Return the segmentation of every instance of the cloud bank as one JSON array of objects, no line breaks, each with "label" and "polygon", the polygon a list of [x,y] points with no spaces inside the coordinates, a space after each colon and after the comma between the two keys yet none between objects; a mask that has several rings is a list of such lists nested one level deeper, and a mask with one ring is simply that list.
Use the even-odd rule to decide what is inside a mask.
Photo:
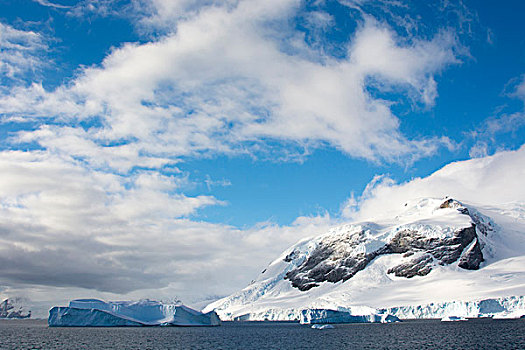
[{"label": "cloud bank", "polygon": [[355,220],[365,220],[369,218],[381,216],[392,217],[402,210],[405,202],[416,198],[433,197],[441,198],[448,196],[462,201],[484,205],[500,205],[512,202],[523,202],[525,198],[525,189],[522,184],[525,173],[525,144],[520,149],[513,151],[503,151],[490,156],[451,163],[427,177],[414,179],[405,183],[399,184],[387,176],[377,176],[367,187],[359,199],[351,198],[342,211],[347,218]]}]

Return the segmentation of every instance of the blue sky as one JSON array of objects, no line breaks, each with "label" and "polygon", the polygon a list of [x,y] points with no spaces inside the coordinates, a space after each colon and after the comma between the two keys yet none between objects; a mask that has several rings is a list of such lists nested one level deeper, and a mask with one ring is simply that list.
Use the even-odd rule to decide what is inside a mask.
[{"label": "blue sky", "polygon": [[[357,207],[378,175],[397,184],[428,176],[447,164],[519,149],[525,141],[525,36],[525,4],[521,1],[482,2],[478,1],[373,1],[361,0],[319,1],[232,1],[153,0],[119,1],[0,0],[0,149],[3,174],[0,191],[7,231],[15,227],[35,230],[43,240],[33,243],[24,232],[13,233],[8,242],[22,254],[35,251],[35,259],[53,259],[56,250],[46,248],[58,240],[65,256],[75,256],[74,244],[100,251],[100,261],[113,267],[110,274],[122,277],[121,287],[97,275],[89,282],[49,281],[46,285],[121,293],[139,290],[156,278],[158,285],[180,294],[184,287],[173,285],[174,275],[154,270],[155,263],[144,256],[145,280],[131,283],[126,276],[143,267],[122,268],[139,247],[155,252],[156,247],[144,248],[151,234],[160,245],[171,246],[176,240],[196,250],[203,241],[210,250],[261,249],[258,261],[271,260],[272,255],[308,233],[350,218],[345,210],[351,204]],[[0,292],[40,285],[34,271],[45,275],[54,265],[21,267],[9,260],[12,266],[0,286]],[[216,288],[222,292],[241,284],[259,263],[254,263],[235,280]],[[69,273],[81,275],[97,264],[85,263]],[[174,262],[192,263],[192,254],[174,257]],[[228,260],[219,257],[200,262],[205,270],[211,262]],[[133,247],[121,252],[116,247],[121,245]]]},{"label": "blue sky", "polygon": [[[341,204],[351,192],[360,193],[375,174],[388,174],[400,182],[419,176],[426,176],[450,161],[468,159],[470,148],[480,139],[467,134],[481,127],[488,118],[521,110],[521,102],[507,96],[510,84],[522,74],[525,61],[524,25],[521,16],[524,5],[518,1],[509,1],[499,6],[473,1],[457,5],[447,13],[434,10],[441,4],[411,8],[393,8],[400,15],[416,13],[429,22],[417,24],[422,37],[431,37],[440,31],[448,30],[454,33],[460,46],[457,63],[444,68],[435,76],[438,95],[431,107],[419,106],[410,101],[391,107],[400,120],[400,132],[414,138],[447,136],[454,144],[452,151],[442,146],[430,155],[414,161],[407,157],[394,161],[370,161],[358,159],[327,145],[308,149],[308,155],[294,161],[282,161],[256,155],[234,156],[213,155],[208,157],[184,159],[180,167],[192,183],[187,193],[208,193],[226,201],[228,205],[206,208],[193,215],[200,219],[244,226],[267,220],[283,224],[289,223],[299,215],[312,215],[326,210],[336,216]],[[35,79],[49,90],[71,81],[83,66],[99,65],[112,49],[121,47],[124,42],[147,42],[165,34],[165,30],[153,28],[149,31],[136,25],[136,16],[125,1],[107,3],[108,9],[101,13],[94,11],[74,14],[71,8],[58,8],[32,1],[4,1],[0,3],[3,23],[18,29],[37,31],[47,38],[49,47],[46,57],[53,60],[52,66],[44,67],[37,75],[29,74],[26,83]],[[317,5],[309,3],[299,5],[304,11],[325,11],[335,21],[321,35],[307,26],[308,12],[294,18],[292,25],[304,33],[311,46],[323,46],[333,56],[347,55],[342,48],[351,40],[359,20],[355,10],[334,1]],[[498,149],[516,149],[524,141],[524,129],[517,126],[510,131],[488,136],[487,153],[492,153]],[[390,91],[385,96],[392,101],[405,101],[404,92]],[[387,17],[380,18],[410,40],[403,28],[396,28],[392,19]],[[378,4],[368,6],[371,13],[381,15]],[[64,1],[53,3],[68,6],[79,6],[79,2]],[[206,179],[224,184],[208,187]],[[18,125],[6,125],[4,129],[18,129]],[[286,149],[286,144],[275,147]],[[111,11],[120,13],[105,14]]]}]

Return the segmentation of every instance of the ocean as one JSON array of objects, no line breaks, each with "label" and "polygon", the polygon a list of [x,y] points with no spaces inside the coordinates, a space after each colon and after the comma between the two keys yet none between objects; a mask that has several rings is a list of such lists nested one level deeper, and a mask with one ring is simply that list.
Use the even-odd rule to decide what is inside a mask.
[{"label": "ocean", "polygon": [[525,320],[503,320],[477,319],[464,322],[441,322],[437,320],[415,320],[392,324],[354,324],[334,325],[335,329],[319,330],[312,329],[308,326],[295,323],[255,322],[225,322],[219,327],[176,327],[56,328],[48,328],[46,320],[0,320],[0,349],[202,349],[316,349],[476,349],[525,349]]}]

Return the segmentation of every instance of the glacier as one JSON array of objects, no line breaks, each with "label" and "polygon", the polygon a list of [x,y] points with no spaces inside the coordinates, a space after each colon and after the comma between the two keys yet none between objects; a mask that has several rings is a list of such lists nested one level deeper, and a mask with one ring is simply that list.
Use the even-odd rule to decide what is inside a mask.
[{"label": "glacier", "polygon": [[432,318],[443,318],[455,316],[465,318],[479,318],[483,317],[500,318],[519,318],[525,314],[525,296],[509,296],[511,297],[491,298],[478,300],[464,301],[454,301],[433,303],[422,305],[396,307],[379,310],[379,312],[388,313],[403,319]]},{"label": "glacier", "polygon": [[387,323],[398,322],[401,320],[397,317],[389,314],[381,314],[373,313],[365,315],[353,315],[351,312],[339,310],[321,309],[306,309],[301,311],[300,324],[320,324],[343,323]]},{"label": "glacier", "polygon": [[264,310],[260,312],[251,312],[233,317],[231,320],[236,321],[296,321],[302,324],[318,324],[341,323],[388,323],[401,321],[399,318],[384,311],[381,311],[370,308],[363,308],[353,309],[341,307],[337,309],[326,309],[304,308],[295,309],[273,308]]},{"label": "glacier", "polygon": [[79,327],[88,326],[100,327],[123,326],[219,326],[221,323],[220,319],[214,311],[203,313],[192,309],[183,305],[175,304],[165,304],[161,302],[148,300],[132,301],[119,301],[107,302],[96,299],[78,299],[70,301],[69,307],[53,307],[49,312],[48,325],[52,327]]},{"label": "glacier", "polygon": [[343,311],[353,316],[367,316],[362,320],[377,320],[378,315],[390,315],[399,319],[416,318],[441,318],[449,316],[468,317],[520,317],[524,309],[523,300],[525,293],[525,203],[508,203],[495,206],[466,203],[448,197],[444,198],[422,198],[408,201],[391,217],[380,216],[366,221],[341,225],[317,236],[302,240],[285,251],[265,268],[257,278],[245,288],[213,303],[204,308],[204,312],[215,310],[223,320],[267,321],[301,321],[304,312],[319,310]]}]

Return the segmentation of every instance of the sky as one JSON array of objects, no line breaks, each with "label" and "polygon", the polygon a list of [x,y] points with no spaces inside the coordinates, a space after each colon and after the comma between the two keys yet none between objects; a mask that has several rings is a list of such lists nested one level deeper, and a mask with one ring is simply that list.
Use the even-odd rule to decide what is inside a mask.
[{"label": "sky", "polygon": [[491,205],[525,201],[522,183],[525,173],[525,2],[513,0],[495,2],[448,0],[421,1],[323,0],[177,0],[0,0],[0,297],[25,296],[44,308],[76,297],[178,299],[196,306],[241,289],[283,250],[298,240],[320,233],[334,225],[393,212],[403,201],[424,196],[454,196],[460,200]]}]

